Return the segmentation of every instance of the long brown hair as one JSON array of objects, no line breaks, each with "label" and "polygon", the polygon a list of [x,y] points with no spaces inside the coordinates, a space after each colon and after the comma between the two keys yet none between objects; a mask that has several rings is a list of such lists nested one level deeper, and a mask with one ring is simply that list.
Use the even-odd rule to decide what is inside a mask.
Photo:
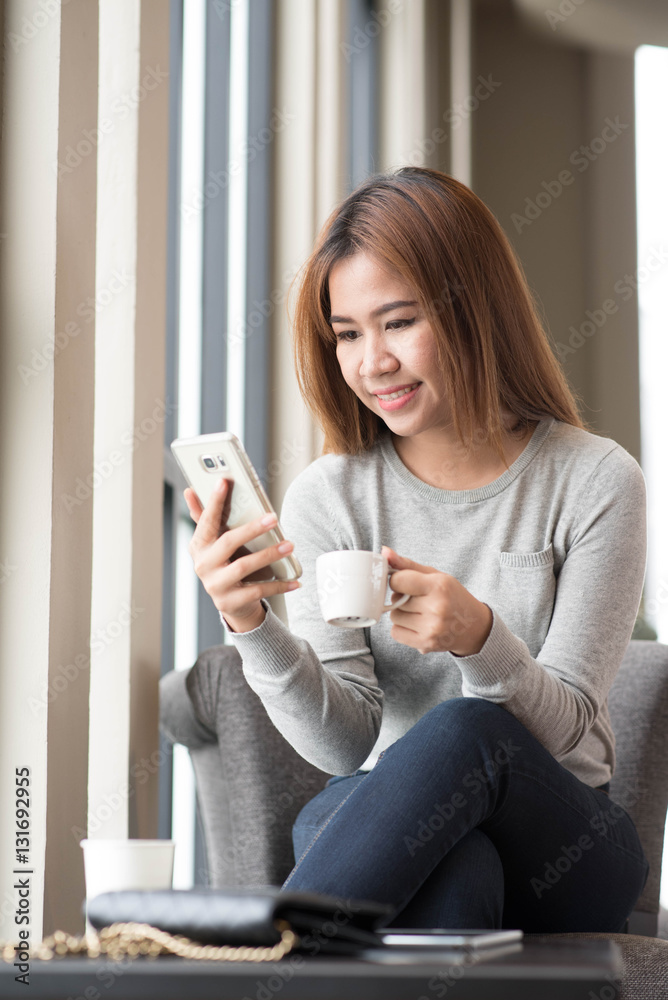
[{"label": "long brown hair", "polygon": [[336,341],[330,322],[329,274],[334,263],[363,251],[411,284],[434,332],[456,433],[467,449],[481,432],[504,460],[501,406],[517,418],[512,429],[522,436],[532,421],[548,416],[585,429],[559,361],[554,356],[520,264],[508,240],[493,214],[468,187],[446,174],[426,168],[404,167],[395,172],[368,178],[331,213],[308,260],[297,276],[301,281],[295,305],[293,343],[295,367],[300,390],[311,413],[324,432],[324,452],[355,454],[371,448],[386,424],[363,404],[343,379],[336,356]]}]

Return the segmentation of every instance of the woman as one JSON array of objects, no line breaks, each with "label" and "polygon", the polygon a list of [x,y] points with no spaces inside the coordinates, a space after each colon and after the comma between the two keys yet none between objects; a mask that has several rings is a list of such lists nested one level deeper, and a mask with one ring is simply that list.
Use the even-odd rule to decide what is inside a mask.
[{"label": "woman", "polygon": [[[242,656],[244,673],[274,723],[302,756],[335,777],[300,813],[294,829],[296,865],[284,887],[393,904],[393,926],[464,928],[520,927],[527,931],[619,931],[644,886],[648,869],[632,820],[607,796],[615,752],[606,698],[632,632],[640,597],[646,559],[644,478],[635,460],[615,442],[587,431],[543,330],[519,265],[495,218],[468,188],[436,170],[408,168],[366,181],[332,213],[304,270],[295,316],[295,358],[302,394],[324,432],[325,454],[297,477],[286,493],[281,520],[289,542],[253,555],[233,556],[266,528],[258,523],[218,534],[225,486],[203,514],[191,491],[185,491],[197,525],[190,548],[197,571]],[[392,589],[411,598],[371,629],[343,630],[324,624],[318,609],[313,563],[320,552],[357,548],[385,552],[393,569]],[[278,556],[293,549],[305,567],[300,583],[242,582]],[[264,599],[290,591],[288,631]]]}]

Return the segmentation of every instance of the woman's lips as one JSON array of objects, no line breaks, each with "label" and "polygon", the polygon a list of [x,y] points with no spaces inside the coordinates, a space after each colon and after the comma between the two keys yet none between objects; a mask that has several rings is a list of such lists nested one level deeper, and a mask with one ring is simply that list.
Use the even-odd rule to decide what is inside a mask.
[{"label": "woman's lips", "polygon": [[377,393],[376,397],[380,408],[385,411],[395,411],[404,407],[414,398],[422,383],[418,383],[414,388],[395,399],[389,400],[383,400]]}]

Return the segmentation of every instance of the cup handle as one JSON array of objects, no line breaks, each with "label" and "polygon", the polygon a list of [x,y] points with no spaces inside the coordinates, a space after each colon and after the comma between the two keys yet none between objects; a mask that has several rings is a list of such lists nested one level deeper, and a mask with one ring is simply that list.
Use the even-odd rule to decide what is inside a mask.
[{"label": "cup handle", "polygon": [[[383,614],[384,612],[396,609],[400,607],[407,602],[411,595],[407,594],[403,594],[398,601],[389,604],[383,607]],[[391,569],[388,572],[388,578],[397,570]]]}]

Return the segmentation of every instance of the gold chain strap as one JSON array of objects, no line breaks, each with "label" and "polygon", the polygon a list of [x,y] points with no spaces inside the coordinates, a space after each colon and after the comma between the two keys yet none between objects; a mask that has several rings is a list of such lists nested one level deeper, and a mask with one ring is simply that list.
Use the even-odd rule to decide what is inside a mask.
[{"label": "gold chain strap", "polygon": [[[151,959],[163,954],[180,956],[186,959],[243,962],[261,962],[278,961],[291,952],[298,942],[297,936],[285,921],[279,920],[274,923],[281,936],[281,941],[270,947],[225,946],[201,945],[184,936],[173,935],[147,924],[133,922],[117,923],[101,929],[98,935],[77,937],[58,930],[30,951],[31,957],[48,961],[54,958],[72,954],[82,954],[94,959],[103,954],[115,960],[125,957],[135,957],[141,954]],[[15,957],[15,946],[11,944],[0,945],[3,961],[13,961]]]}]

